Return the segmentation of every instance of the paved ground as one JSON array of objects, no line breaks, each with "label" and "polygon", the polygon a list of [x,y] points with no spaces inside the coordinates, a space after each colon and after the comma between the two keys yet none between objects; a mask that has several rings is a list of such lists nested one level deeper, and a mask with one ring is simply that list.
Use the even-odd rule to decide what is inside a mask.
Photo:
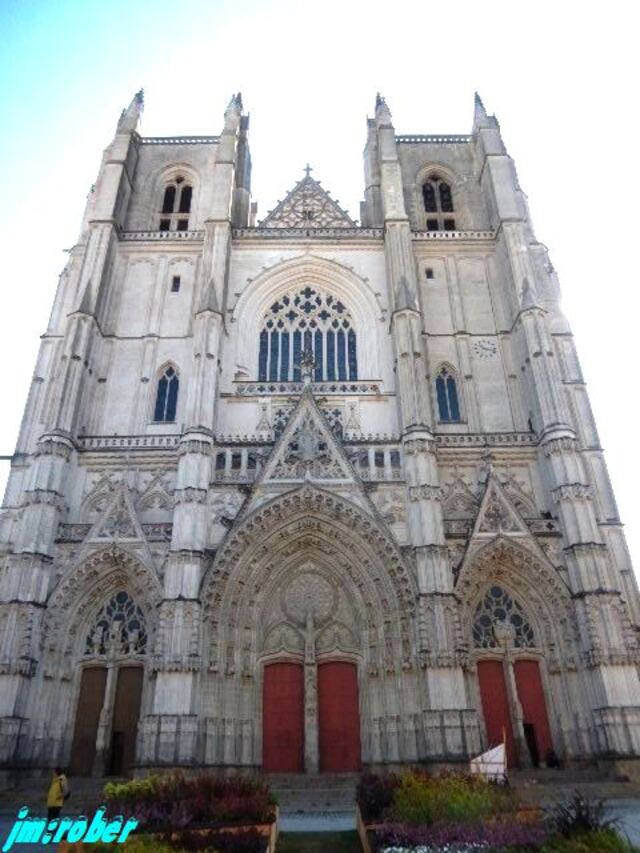
[{"label": "paved ground", "polygon": [[640,800],[636,799],[621,799],[614,801],[608,801],[608,813],[619,821],[619,829],[628,837],[629,841],[636,845],[640,845]]}]

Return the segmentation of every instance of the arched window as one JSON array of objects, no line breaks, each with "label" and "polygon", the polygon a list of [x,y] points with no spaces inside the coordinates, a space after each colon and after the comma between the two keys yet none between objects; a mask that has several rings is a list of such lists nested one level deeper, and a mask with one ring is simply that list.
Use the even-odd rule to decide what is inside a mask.
[{"label": "arched window", "polygon": [[193,190],[192,186],[185,182],[185,177],[178,176],[165,187],[160,214],[159,225],[159,230],[164,231],[186,231],[189,227],[189,215],[191,208]]},{"label": "arched window", "polygon": [[451,188],[449,184],[437,175],[431,175],[424,183],[422,190],[425,211],[427,215],[426,226],[428,231],[455,231],[455,219],[447,214],[452,214],[454,210]]},{"label": "arched window", "polygon": [[343,303],[337,298],[307,286],[300,290],[292,292],[273,303],[265,315],[259,338],[259,381],[301,381],[300,361],[303,351],[310,350],[313,354],[315,364],[314,381],[353,380],[358,379],[356,336],[351,315]]},{"label": "arched window", "polygon": [[86,637],[84,655],[104,655],[110,651],[120,654],[145,654],[147,644],[147,635],[145,619],[140,607],[136,605],[127,592],[121,591],[113,595],[109,601],[101,607]]},{"label": "arched window", "polygon": [[456,379],[448,368],[443,366],[436,377],[436,393],[440,422],[447,423],[456,423],[461,421]]},{"label": "arched window", "polygon": [[158,382],[157,392],[154,413],[154,422],[174,422],[176,417],[179,382],[178,376],[174,367],[168,366],[164,371]]},{"label": "arched window", "polygon": [[512,644],[517,648],[531,648],[536,646],[534,633],[520,605],[501,587],[497,585],[492,585],[476,609],[472,630],[475,648],[494,648],[498,647],[496,632],[507,631],[511,634]]}]

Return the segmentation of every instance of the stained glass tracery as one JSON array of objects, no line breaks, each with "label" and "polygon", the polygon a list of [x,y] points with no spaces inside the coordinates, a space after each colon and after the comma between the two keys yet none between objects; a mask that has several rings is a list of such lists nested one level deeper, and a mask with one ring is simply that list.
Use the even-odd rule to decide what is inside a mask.
[{"label": "stained glass tracery", "polygon": [[497,648],[498,644],[495,633],[496,626],[509,625],[513,633],[513,645],[517,648],[530,648],[536,645],[534,632],[521,606],[501,586],[493,585],[489,589],[476,609],[472,629],[475,648]]},{"label": "stained glass tracery", "polygon": [[120,591],[111,597],[100,609],[86,638],[85,655],[103,655],[112,649],[120,654],[142,654],[146,653],[147,637],[145,618],[140,608],[125,591]]},{"label": "stained glass tracery", "polygon": [[309,349],[312,353],[315,364],[314,381],[357,380],[357,358],[356,335],[351,314],[343,303],[333,295],[323,293],[309,285],[299,290],[283,296],[271,305],[264,318],[259,340],[259,381],[301,381],[300,361],[303,352]]}]

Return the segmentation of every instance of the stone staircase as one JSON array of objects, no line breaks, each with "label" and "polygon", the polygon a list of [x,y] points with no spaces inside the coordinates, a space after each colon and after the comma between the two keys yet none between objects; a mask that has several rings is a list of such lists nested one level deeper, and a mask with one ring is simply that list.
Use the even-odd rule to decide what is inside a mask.
[{"label": "stone staircase", "polygon": [[359,774],[267,774],[265,778],[278,801],[280,813],[280,827],[285,831],[322,831],[351,829],[355,827],[355,796]]},{"label": "stone staircase", "polygon": [[640,797],[640,784],[627,781],[617,780],[608,777],[596,767],[559,769],[541,768],[525,770],[513,770],[509,772],[509,780],[511,785],[525,801],[535,805],[551,804],[568,798],[578,789],[584,796],[607,800],[634,798]]}]

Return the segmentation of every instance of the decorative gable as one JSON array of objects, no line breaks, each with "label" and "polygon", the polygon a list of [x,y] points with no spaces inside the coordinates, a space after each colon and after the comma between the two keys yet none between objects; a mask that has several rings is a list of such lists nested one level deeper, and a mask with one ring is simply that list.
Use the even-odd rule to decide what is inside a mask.
[{"label": "decorative gable", "polygon": [[328,192],[321,187],[320,182],[310,177],[310,167],[306,167],[306,175],[268,215],[259,223],[260,227],[269,228],[352,228],[357,227],[357,223],[351,219],[347,212],[341,208],[337,201],[332,199]]},{"label": "decorative gable", "polygon": [[485,493],[482,499],[472,536],[487,536],[492,537],[498,534],[523,535],[530,536],[530,531],[497,478],[492,474],[488,479]]},{"label": "decorative gable", "polygon": [[146,541],[128,489],[125,483],[121,483],[115,490],[111,499],[100,517],[90,530],[86,538],[86,542],[126,540],[133,540]]},{"label": "decorative gable", "polygon": [[311,391],[308,387],[303,393],[299,403],[291,416],[259,478],[259,485],[272,481],[285,482],[311,480],[321,481],[326,480],[355,482],[356,476],[342,449],[314,400]]}]

